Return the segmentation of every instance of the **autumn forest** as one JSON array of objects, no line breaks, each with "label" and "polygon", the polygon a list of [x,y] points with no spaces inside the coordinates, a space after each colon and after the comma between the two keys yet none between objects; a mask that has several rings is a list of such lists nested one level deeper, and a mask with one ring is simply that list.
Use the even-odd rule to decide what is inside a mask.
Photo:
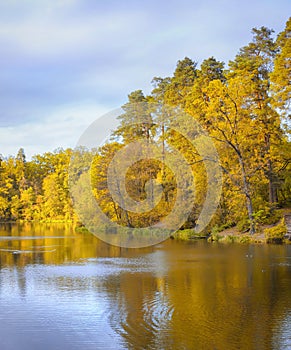
[{"label": "autumn forest", "polygon": [[[191,166],[196,182],[196,195],[192,210],[182,228],[193,228],[203,206],[207,189],[204,163],[193,147],[180,135],[172,131],[170,122],[165,114],[158,128],[151,121],[151,114],[148,110],[149,123],[145,126],[137,126],[132,123],[138,116],[131,112],[130,105],[138,103],[153,103],[181,108],[206,130],[216,147],[223,176],[222,193],[218,207],[207,230],[237,226],[239,230],[254,233],[259,225],[274,223],[279,220],[278,209],[291,207],[291,143],[290,139],[291,55],[291,19],[289,19],[284,30],[278,35],[266,27],[252,29],[252,41],[240,49],[235,58],[227,63],[221,62],[212,57],[206,59],[200,64],[187,57],[178,61],[174,73],[169,77],[154,77],[152,81],[152,92],[146,96],[141,89],[128,94],[128,102],[123,106],[124,112],[120,117],[120,126],[111,136],[110,141],[96,150],[92,162],[92,190],[99,205],[110,219],[124,226],[137,227],[145,227],[157,222],[171,210],[176,193],[174,173],[161,163],[145,161],[135,163],[128,172],[127,187],[130,196],[136,200],[143,200],[146,194],[144,187],[149,178],[156,178],[163,186],[163,195],[159,204],[155,209],[141,215],[126,211],[115,203],[104,180],[110,162],[118,150],[142,136],[149,140],[154,139],[164,153],[169,145],[181,152]],[[23,220],[49,222],[78,222],[69,191],[69,166],[72,153],[80,157],[80,169],[88,151],[84,149],[62,149],[33,156],[31,160],[26,159],[24,150],[20,148],[16,156],[0,157],[0,221]]]}]

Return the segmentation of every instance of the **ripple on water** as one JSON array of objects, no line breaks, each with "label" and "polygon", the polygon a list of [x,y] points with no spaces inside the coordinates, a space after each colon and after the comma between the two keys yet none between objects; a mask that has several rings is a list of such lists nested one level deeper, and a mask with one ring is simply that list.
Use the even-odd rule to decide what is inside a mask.
[{"label": "ripple on water", "polygon": [[15,254],[21,254],[38,253],[52,253],[56,251],[56,249],[46,250],[32,249],[34,250],[25,250],[9,249],[0,249],[1,252],[5,252]]},{"label": "ripple on water", "polygon": [[153,299],[145,298],[143,305],[144,322],[145,328],[149,327],[150,330],[157,332],[169,329],[169,323],[171,322],[174,311],[174,306],[169,303],[168,299],[164,293],[160,292],[156,292]]},{"label": "ripple on water", "polygon": [[291,326],[290,328],[291,322],[291,311],[290,311],[286,313],[284,317],[279,320],[278,321],[275,334],[273,338],[273,342],[274,348],[278,349],[279,350],[287,350],[291,349]]},{"label": "ripple on water", "polygon": [[77,238],[74,236],[0,236],[0,241],[15,241],[28,240],[32,240],[49,239],[72,239]]},{"label": "ripple on water", "polygon": [[174,306],[170,304],[165,294],[157,290],[154,294],[144,294],[142,304],[132,304],[130,308],[121,297],[119,301],[110,311],[108,318],[112,328],[123,337],[129,348],[139,349],[143,349],[145,344],[147,344],[147,348],[158,349],[168,348],[169,334],[172,330],[172,319],[174,312]]}]

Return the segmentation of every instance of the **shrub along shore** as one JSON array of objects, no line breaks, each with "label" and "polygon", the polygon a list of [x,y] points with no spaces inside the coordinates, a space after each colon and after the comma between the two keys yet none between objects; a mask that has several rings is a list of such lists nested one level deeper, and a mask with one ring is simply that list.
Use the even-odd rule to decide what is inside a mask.
[{"label": "shrub along shore", "polygon": [[207,234],[197,234],[191,229],[177,231],[173,236],[174,239],[186,240],[201,239],[207,239],[208,242],[235,243],[268,243],[280,244],[282,243],[291,244],[291,207],[286,209],[278,210],[275,216],[275,222],[268,225],[258,225],[255,234],[249,234],[249,232],[243,232],[239,231],[238,227],[231,227],[227,228],[224,226],[218,227],[216,226],[212,228],[212,231]]}]

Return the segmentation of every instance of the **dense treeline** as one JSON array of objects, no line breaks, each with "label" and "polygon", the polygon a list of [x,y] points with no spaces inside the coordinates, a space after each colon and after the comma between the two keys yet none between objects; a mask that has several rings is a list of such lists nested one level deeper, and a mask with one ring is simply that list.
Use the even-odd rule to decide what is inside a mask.
[{"label": "dense treeline", "polygon": [[[108,167],[117,150],[141,137],[158,145],[165,155],[170,145],[179,150],[191,165],[196,184],[196,199],[191,213],[184,227],[194,227],[204,202],[207,189],[204,161],[189,142],[171,129],[171,121],[162,110],[159,116],[159,126],[151,122],[151,110],[145,111],[149,122],[142,124],[135,124],[138,118],[138,112],[129,107],[135,103],[151,102],[181,108],[198,121],[210,135],[218,151],[223,172],[223,189],[219,207],[211,225],[227,226],[236,225],[253,233],[257,224],[272,220],[275,208],[291,206],[291,145],[290,138],[291,52],[291,19],[289,19],[284,30],[274,39],[272,30],[265,27],[252,29],[253,39],[249,44],[240,49],[234,60],[229,62],[227,67],[213,57],[204,60],[198,68],[198,64],[187,57],[177,63],[173,76],[164,78],[157,77],[153,78],[153,91],[146,97],[140,89],[128,95],[128,102],[123,106],[124,112],[120,117],[120,126],[111,137],[111,141],[97,151],[92,164],[92,184],[94,194],[100,206],[109,218],[123,225],[134,227],[144,227],[157,222],[172,209],[176,193],[174,176],[170,169],[160,162],[139,161],[134,164],[127,173],[126,186],[131,197],[137,201],[144,200],[146,195],[145,186],[149,179],[156,178],[163,186],[163,195],[159,204],[155,209],[141,215],[125,210],[118,206],[111,196],[105,180]],[[15,158],[1,159],[0,168],[0,218],[5,219],[46,220],[74,220],[74,215],[68,189],[68,167],[72,151],[68,150],[34,156],[31,161],[26,161],[24,152],[21,148]],[[81,159],[86,154],[85,150],[79,150]]]},{"label": "dense treeline", "polygon": [[47,221],[54,220],[73,220],[74,216],[68,189],[68,168],[71,152],[70,150],[58,150],[53,153],[48,153],[34,156],[31,161],[26,161],[24,150],[21,148],[15,158],[11,157],[0,160],[0,216],[2,220],[15,220],[19,219],[28,220],[43,220]]}]

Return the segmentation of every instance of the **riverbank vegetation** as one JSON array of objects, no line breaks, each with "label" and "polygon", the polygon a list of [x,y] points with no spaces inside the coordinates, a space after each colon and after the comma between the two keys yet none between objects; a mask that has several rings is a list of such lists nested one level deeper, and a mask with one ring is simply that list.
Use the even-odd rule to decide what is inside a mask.
[{"label": "riverbank vegetation", "polygon": [[[181,153],[190,164],[195,178],[196,196],[192,211],[183,226],[185,237],[194,227],[204,202],[207,190],[204,160],[186,140],[172,130],[166,114],[161,113],[161,120],[158,128],[151,120],[151,110],[148,111],[149,124],[137,124],[138,114],[132,112],[130,106],[136,103],[151,102],[183,109],[208,132],[217,149],[223,174],[223,186],[221,199],[217,211],[204,235],[212,232],[212,240],[218,239],[221,230],[235,227],[240,232],[246,232],[249,237],[260,231],[264,225],[279,225],[266,229],[265,236],[270,240],[283,233],[282,208],[291,206],[291,153],[290,130],[291,60],[291,18],[284,29],[276,38],[273,31],[265,27],[253,29],[251,42],[239,50],[235,58],[226,65],[212,57],[206,59],[200,64],[187,57],[179,61],[171,77],[153,77],[153,90],[147,97],[140,89],[128,94],[128,102],[123,106],[124,112],[120,117],[120,126],[109,142],[97,150],[92,163],[92,189],[99,205],[110,219],[124,226],[145,227],[157,222],[171,210],[176,193],[176,183],[171,169],[158,162],[141,161],[134,164],[127,175],[127,189],[131,197],[137,201],[144,200],[146,195],[145,186],[149,179],[156,177],[163,187],[163,197],[156,209],[142,215],[126,211],[115,203],[104,180],[109,164],[118,150],[142,136],[150,141],[154,138],[164,153],[170,144]],[[24,150],[20,149],[16,157],[0,157],[0,220],[76,221],[68,186],[68,168],[73,150],[67,149],[33,156],[31,160],[26,160]],[[75,150],[81,161],[86,155],[86,149]],[[230,235],[228,240],[235,240]]]}]

